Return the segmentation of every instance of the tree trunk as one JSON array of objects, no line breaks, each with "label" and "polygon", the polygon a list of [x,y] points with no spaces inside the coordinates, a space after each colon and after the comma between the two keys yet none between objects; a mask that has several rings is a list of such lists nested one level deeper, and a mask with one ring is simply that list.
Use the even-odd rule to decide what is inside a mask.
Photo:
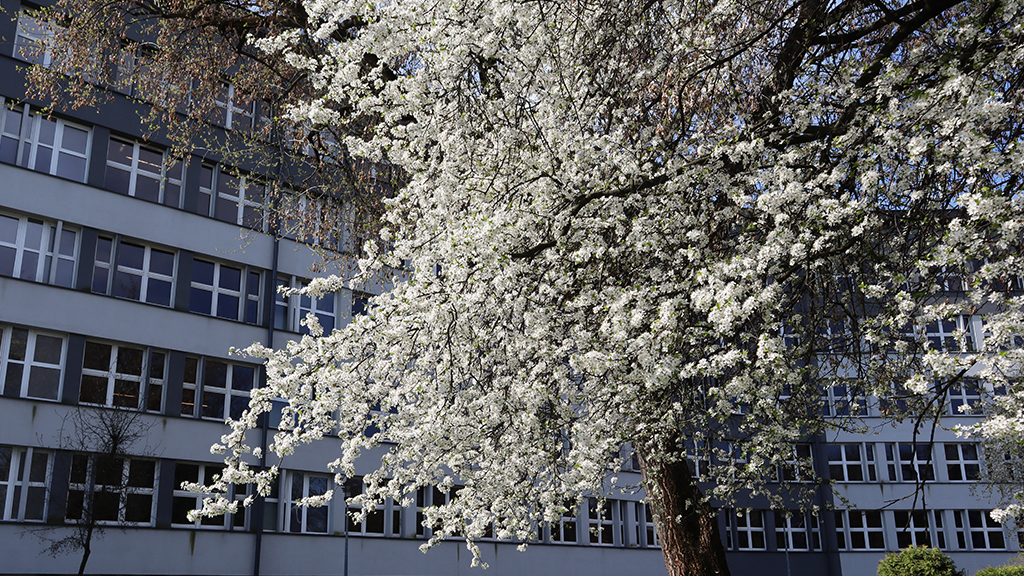
[{"label": "tree trunk", "polygon": [[93,526],[91,522],[86,531],[83,541],[83,553],[78,572],[79,575],[83,575],[91,552],[91,540],[93,533]]},{"label": "tree trunk", "polygon": [[729,576],[730,574],[718,526],[717,515],[708,503],[702,500],[703,494],[693,480],[685,459],[674,462],[666,462],[660,458],[651,458],[639,447],[635,447],[640,463],[648,502],[656,515],[656,528],[669,576]]}]

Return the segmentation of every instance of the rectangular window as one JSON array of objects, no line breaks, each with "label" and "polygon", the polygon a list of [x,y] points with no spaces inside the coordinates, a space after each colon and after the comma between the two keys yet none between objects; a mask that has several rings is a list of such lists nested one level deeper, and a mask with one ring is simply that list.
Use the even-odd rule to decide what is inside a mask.
[{"label": "rectangular window", "polygon": [[964,379],[961,384],[950,387],[948,391],[949,405],[949,414],[955,416],[966,414],[978,414],[981,406],[981,386],[979,381],[975,379]]},{"label": "rectangular window", "polygon": [[236,93],[234,83],[222,83],[215,99],[215,105],[213,123],[231,130],[247,130],[252,128],[255,114],[255,102],[244,103]]},{"label": "rectangular window", "polygon": [[85,183],[87,178],[88,156],[92,135],[89,128],[51,117],[32,112],[29,105],[17,105],[12,107],[3,106],[0,118],[0,160],[48,174]]},{"label": "rectangular window", "polygon": [[147,146],[115,138],[109,138],[104,186],[107,190],[176,208],[181,205],[184,168],[184,162],[171,159],[166,152]]},{"label": "rectangular window", "polygon": [[858,387],[848,384],[844,381],[838,381],[826,386],[822,389],[823,415],[830,416],[866,416],[866,399],[862,390]]},{"label": "rectangular window", "polygon": [[172,306],[176,253],[121,239],[101,236],[97,240],[96,255],[94,263],[92,288],[93,292],[165,306]]},{"label": "rectangular window", "polygon": [[832,480],[839,482],[862,482],[866,481],[873,482],[877,481],[874,454],[874,446],[870,443],[850,443],[848,444],[830,444],[826,446],[830,476]]},{"label": "rectangular window", "polygon": [[950,352],[963,351],[972,351],[976,350],[971,323],[971,316],[960,315],[952,318],[941,320],[927,324],[924,329],[924,335],[931,349]]},{"label": "rectangular window", "polygon": [[928,510],[895,510],[894,515],[898,548],[902,549],[911,546],[923,546],[936,547],[942,549],[946,548],[945,536],[942,526],[942,512]]},{"label": "rectangular window", "polygon": [[55,223],[23,216],[19,217],[0,213],[0,275],[8,276],[66,287],[73,287],[76,273],[76,256],[78,252],[80,234],[74,229],[65,227],[61,221]]},{"label": "rectangular window", "polygon": [[75,454],[72,458],[66,517],[70,521],[92,520],[100,523],[152,525],[154,520],[157,470],[157,461],[116,456],[88,454]]},{"label": "rectangular window", "polygon": [[53,26],[47,22],[32,17],[25,14],[18,14],[17,29],[14,46],[14,56],[19,59],[48,68],[52,62],[52,54],[47,42],[53,38],[54,34]]},{"label": "rectangular window", "polygon": [[190,311],[232,320],[241,320],[253,324],[258,323],[260,298],[261,274],[246,267],[234,267],[197,258],[193,260],[190,299],[189,303]]},{"label": "rectangular window", "polygon": [[86,341],[79,401],[83,403],[144,410],[161,412],[165,377],[166,353],[146,348]]},{"label": "rectangular window", "polygon": [[652,509],[649,504],[642,502],[637,502],[637,528],[641,547],[659,547],[655,521]]},{"label": "rectangular window", "polygon": [[1005,550],[1006,546],[1002,524],[992,519],[987,510],[962,510],[954,512],[958,544],[959,550]]},{"label": "rectangular window", "polygon": [[596,499],[588,499],[588,525],[589,541],[591,545],[602,546],[615,546],[615,534],[619,532],[621,541],[621,528],[622,524],[619,513],[618,501],[609,499],[600,504]]},{"label": "rectangular window", "polygon": [[779,468],[779,478],[780,482],[807,482],[812,480],[815,475],[813,467],[811,448],[811,444],[795,444],[792,448],[792,452],[790,460]]},{"label": "rectangular window", "polygon": [[835,518],[838,547],[843,550],[885,550],[885,532],[882,521],[882,513],[878,511],[862,511],[849,510],[835,512]]},{"label": "rectangular window", "polygon": [[49,479],[52,472],[52,460],[50,452],[31,448],[20,448],[0,445],[0,520],[21,521],[43,521],[46,517]]},{"label": "rectangular window", "polygon": [[896,443],[886,443],[885,450],[889,480],[895,482],[907,482],[930,481],[935,479],[934,470],[932,462],[932,448],[930,444]]},{"label": "rectangular window", "polygon": [[331,480],[326,476],[310,474],[301,472],[291,472],[287,474],[288,485],[285,492],[291,495],[287,513],[285,517],[285,531],[295,533],[328,533],[328,522],[329,504],[321,507],[300,506],[297,501],[302,498],[323,495],[330,489]]},{"label": "rectangular window", "polygon": [[726,524],[727,548],[734,550],[766,550],[766,545],[763,511],[748,511],[738,512],[731,510],[726,510]]},{"label": "rectangular window", "polygon": [[550,524],[550,541],[555,543],[574,544],[578,542],[577,533],[577,516],[574,509],[571,505],[566,505],[567,510],[563,512],[559,520]]},{"label": "rectangular window", "polygon": [[803,551],[821,550],[819,522],[816,516],[796,511],[780,511],[774,511],[776,543],[778,550]]},{"label": "rectangular window", "polygon": [[[177,462],[175,466],[175,479],[171,522],[173,526],[215,529],[245,529],[245,509],[241,510],[239,514],[226,514],[214,517],[204,517],[193,522],[188,520],[187,516],[190,511],[202,508],[204,498],[214,496],[210,493],[194,493],[182,489],[182,483],[198,483],[204,485],[211,485],[223,471],[223,465]],[[236,499],[242,500],[244,496]]]},{"label": "rectangular window", "polygon": [[29,398],[52,400],[60,400],[62,385],[62,373],[66,354],[63,337],[21,328],[0,325],[0,367],[3,377],[5,394]]},{"label": "rectangular window", "polygon": [[975,443],[946,443],[944,447],[946,461],[948,482],[974,482],[978,480],[980,475],[979,445]]},{"label": "rectangular window", "polygon": [[222,421],[229,417],[236,419],[241,417],[243,411],[248,409],[250,392],[254,386],[256,374],[256,367],[251,365],[229,363],[210,358],[186,357],[181,414],[187,416],[206,418]]},{"label": "rectangular window", "polygon": [[277,290],[275,300],[274,320],[276,329],[298,332],[302,334],[309,334],[308,328],[302,324],[308,314],[313,314],[317,319],[325,335],[330,334],[336,326],[336,309],[335,302],[336,294],[332,293],[326,294],[321,298],[312,298],[307,295],[299,295],[283,296],[280,292],[280,288],[301,288],[307,285],[305,281],[292,277],[288,278],[280,277],[276,281]]},{"label": "rectangular window", "polygon": [[[401,523],[400,518],[400,508],[395,506],[390,499],[386,499],[383,505],[368,513],[362,521],[356,521],[352,516],[353,512],[357,513],[363,508],[359,504],[349,503],[348,508],[349,514],[346,519],[348,533],[375,536],[400,536]],[[361,477],[349,479],[345,486],[347,499],[365,492],[365,483]]]}]

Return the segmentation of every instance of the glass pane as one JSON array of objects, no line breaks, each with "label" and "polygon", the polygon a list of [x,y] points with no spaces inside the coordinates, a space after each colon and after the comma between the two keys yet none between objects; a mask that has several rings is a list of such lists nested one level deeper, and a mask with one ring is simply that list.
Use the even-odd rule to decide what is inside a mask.
[{"label": "glass pane", "polygon": [[240,291],[241,274],[241,270],[226,266],[221,266],[219,284],[219,288],[235,291]]},{"label": "glass pane", "polygon": [[142,277],[139,275],[118,271],[116,274],[113,289],[113,295],[118,297],[139,300],[141,297]]},{"label": "glass pane", "polygon": [[236,320],[238,317],[238,312],[239,298],[235,296],[229,296],[221,293],[218,298],[217,307],[217,316],[221,318]]},{"label": "glass pane", "polygon": [[146,302],[159,305],[170,306],[171,300],[171,283],[163,280],[149,279]]},{"label": "glass pane", "polygon": [[11,342],[8,357],[11,360],[15,360],[20,361],[24,360],[27,348],[28,331],[23,329],[15,328],[12,331]]},{"label": "glass pane", "polygon": [[41,116],[38,115],[34,116],[35,121],[39,123],[38,140],[36,141],[52,146],[54,142],[54,137],[57,125],[56,121],[48,120]]},{"label": "glass pane", "polygon": [[136,180],[136,186],[134,196],[140,199],[153,202],[159,202],[160,186],[160,181],[140,174]]},{"label": "glass pane", "polygon": [[[187,518],[188,513],[199,505],[195,497],[174,497],[172,507],[172,516],[171,521],[175,524],[191,524]],[[178,488],[181,484],[176,482],[175,488]]]},{"label": "glass pane", "polygon": [[59,259],[57,263],[56,275],[53,281],[56,285],[69,288],[74,286],[74,262],[69,260]]},{"label": "glass pane", "polygon": [[203,392],[203,403],[201,416],[211,418],[217,418],[219,419],[224,417],[224,393],[219,393]]},{"label": "glass pane", "polygon": [[150,383],[147,389],[146,398],[146,409],[150,411],[157,412],[161,411],[163,396],[163,387],[161,386]]},{"label": "glass pane", "polygon": [[59,365],[62,349],[63,340],[61,338],[41,334],[36,336],[36,341],[34,359],[35,362],[41,362],[55,365]]},{"label": "glass pane", "polygon": [[30,482],[44,482],[46,478],[46,473],[48,461],[48,454],[36,451],[33,454],[30,470],[30,474],[29,478]]},{"label": "glass pane", "polygon": [[28,396],[36,398],[49,399],[54,400],[58,399],[58,395],[60,383],[60,369],[49,368],[38,366],[33,366],[30,372],[28,390]]},{"label": "glass pane", "polygon": [[198,288],[192,287],[190,290],[189,309],[191,312],[209,315],[212,314],[212,292]]},{"label": "glass pane", "polygon": [[58,156],[58,161],[56,175],[62,177],[82,182],[85,180],[86,168],[86,161],[84,158],[72,155],[65,152],[60,152]]},{"label": "glass pane", "polygon": [[142,376],[143,350],[125,347],[120,347],[118,351],[117,364],[117,373]]},{"label": "glass pane", "polygon": [[109,270],[104,268],[96,267],[94,269],[93,280],[91,288],[93,292],[102,294],[106,293]]},{"label": "glass pane", "polygon": [[164,377],[165,354],[157,352],[152,352],[150,356],[150,363],[149,376],[151,379],[162,380]]},{"label": "glass pane", "polygon": [[174,268],[174,253],[153,249],[151,250],[150,271],[172,277]]},{"label": "glass pane", "polygon": [[156,461],[148,460],[132,460],[129,465],[128,486],[132,487],[147,488],[152,488],[154,485]]},{"label": "glass pane", "polygon": [[13,276],[14,274],[15,261],[16,257],[16,250],[12,247],[0,246],[0,275],[9,276]]},{"label": "glass pane", "polygon": [[[36,146],[36,156],[35,163],[32,168],[37,171],[48,173],[50,172],[52,157],[52,149],[40,146]],[[24,148],[27,152],[28,147]]]},{"label": "glass pane", "polygon": [[61,148],[67,150],[77,152],[83,155],[87,154],[88,132],[84,130],[66,125],[65,124],[63,132],[61,144]]},{"label": "glass pane", "polygon": [[139,152],[138,169],[142,170],[159,176],[162,172],[163,157],[161,153],[147,148],[140,147]]},{"label": "glass pane", "polygon": [[107,190],[121,194],[127,194],[131,186],[131,174],[119,168],[109,165],[106,169],[106,173],[103,178],[103,188]]},{"label": "glass pane", "polygon": [[231,390],[247,391],[252,390],[253,376],[256,371],[250,366],[231,366]]},{"label": "glass pane", "polygon": [[182,402],[181,415],[194,416],[195,412],[195,397],[196,391],[193,389],[183,389],[182,394]]},{"label": "glass pane", "polygon": [[110,263],[111,261],[112,240],[108,238],[99,237],[97,241],[96,256],[97,261],[106,263]]},{"label": "glass pane", "polygon": [[215,267],[213,263],[207,262],[202,260],[194,259],[192,269],[192,282],[204,284],[204,285],[213,286],[214,270]]},{"label": "glass pane", "polygon": [[117,261],[118,265],[131,268],[138,270],[143,270],[145,251],[143,246],[122,242],[119,247]]},{"label": "glass pane", "polygon": [[164,204],[176,208],[180,206],[180,185],[168,183],[165,182],[164,191]]},{"label": "glass pane", "polygon": [[148,494],[128,494],[126,500],[125,517],[125,521],[130,522],[147,523],[151,521],[153,496]]},{"label": "glass pane", "polygon": [[237,211],[237,204],[230,199],[218,196],[216,201],[215,218],[222,221],[232,223],[236,223],[238,218]]},{"label": "glass pane", "polygon": [[43,236],[43,224],[41,221],[33,220],[28,220],[25,233],[24,247],[37,250],[40,248]]},{"label": "glass pane", "polygon": [[46,487],[29,487],[27,491],[27,499],[25,511],[25,520],[43,520],[46,497]]},{"label": "glass pane", "polygon": [[108,162],[116,162],[130,167],[132,162],[133,145],[112,138],[109,140],[107,156]]},{"label": "glass pane", "polygon": [[16,164],[17,160],[17,155],[18,141],[12,138],[4,136],[5,137],[0,138],[0,162],[11,164]]},{"label": "glass pane", "polygon": [[260,277],[259,273],[255,272],[249,272],[247,282],[247,294],[254,296],[258,296],[260,289],[259,283]]},{"label": "glass pane", "polygon": [[0,215],[0,242],[6,242],[12,244],[16,244],[17,235],[19,224],[19,220],[8,216]]},{"label": "glass pane", "polygon": [[205,367],[205,371],[204,386],[213,387],[226,388],[227,364],[217,361],[207,360]]},{"label": "glass pane", "polygon": [[32,281],[36,280],[38,272],[39,254],[34,252],[23,251],[22,256],[21,269],[18,275],[19,278]]}]

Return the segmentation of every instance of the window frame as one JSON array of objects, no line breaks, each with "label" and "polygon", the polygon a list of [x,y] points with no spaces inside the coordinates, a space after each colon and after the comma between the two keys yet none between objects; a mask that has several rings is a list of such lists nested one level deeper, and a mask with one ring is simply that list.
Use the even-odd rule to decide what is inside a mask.
[{"label": "window frame", "polygon": [[[257,387],[260,374],[259,365],[231,362],[212,357],[188,355],[185,359],[185,370],[182,391],[181,416],[222,422],[233,415],[237,406],[242,412],[248,408],[251,391]],[[210,385],[207,381],[210,377],[209,363],[216,363],[225,365],[225,374],[224,387]],[[244,389],[236,384],[235,368],[252,370],[251,387]],[[221,416],[207,415],[206,410],[209,398],[215,395],[220,397]],[[189,395],[193,396],[191,403],[186,399]],[[192,407],[190,412],[185,411],[188,405]],[[194,363],[194,368],[189,366]]]},{"label": "window frame", "polygon": [[[256,325],[260,324],[262,301],[261,296],[263,280],[263,272],[253,267],[241,264],[231,265],[197,255],[193,257],[192,275],[190,279],[189,311],[194,313]],[[221,284],[224,267],[239,271],[239,289],[224,288]],[[196,279],[196,261],[213,266],[212,285],[204,283]],[[221,296],[238,299],[234,317],[223,316],[219,313]],[[210,293],[210,313],[195,309],[196,300],[192,296],[196,290]],[[249,308],[255,304],[255,311]]]},{"label": "window frame", "polygon": [[[826,457],[830,475],[830,479],[836,482],[851,483],[872,483],[878,481],[877,468],[877,461],[874,454],[874,444],[869,442],[859,443],[830,443],[826,445]],[[851,479],[849,471],[859,469],[861,477],[858,481]],[[850,459],[848,452],[849,447],[855,447],[857,451],[856,459]],[[833,446],[839,450],[839,459],[833,459]],[[842,478],[836,478],[835,469],[842,470]]]},{"label": "window frame", "polygon": [[[854,550],[883,551],[888,549],[886,542],[891,537],[887,534],[883,512],[876,510],[836,510],[834,514],[836,522],[837,546],[839,550]],[[882,542],[880,547],[872,545],[871,538],[872,534],[881,536]],[[855,535],[860,535],[863,539],[864,547],[855,546]],[[853,518],[859,518],[860,526],[853,526]],[[877,518],[877,526],[873,521]]]},{"label": "window frame", "polygon": [[[8,325],[0,325],[0,374],[3,374],[4,388],[11,385],[11,378],[14,374],[9,372],[12,368],[12,364],[20,365],[21,374],[20,381],[17,385],[17,397],[48,401],[61,401],[63,396],[64,372],[68,352],[67,339],[65,335]],[[56,370],[57,387],[55,397],[34,396],[29,394],[32,383],[31,378],[34,367],[43,370]],[[61,346],[59,364],[54,364],[36,360],[38,339],[41,336],[59,340]],[[14,344],[13,339],[15,330],[25,332],[25,350],[23,359],[11,358],[11,348]]]},{"label": "window frame", "polygon": [[[17,222],[14,243],[0,238],[0,249],[14,250],[13,272],[9,277],[69,288],[74,288],[77,276],[80,245],[82,236],[79,229],[65,226],[63,221],[54,221],[22,215],[0,212],[0,218],[7,218]],[[70,285],[58,281],[58,272],[61,262],[71,262]],[[30,225],[37,225],[40,229],[38,247],[27,246]],[[26,275],[24,268],[26,253],[36,254],[35,270]],[[74,236],[71,242],[70,255],[64,253],[65,241],[65,232]]]},{"label": "window frame", "polygon": [[[138,198],[175,208],[181,208],[184,197],[184,192],[186,168],[184,160],[177,160],[171,167],[177,167],[179,174],[176,178],[169,174],[168,163],[170,159],[167,150],[161,150],[156,147],[135,142],[129,139],[111,135],[106,151],[105,166],[105,189],[118,193],[119,191],[111,189],[107,177],[112,169],[127,173],[129,178],[129,188],[124,194],[134,198]],[[138,180],[141,177],[157,181],[159,186],[158,197],[155,201],[138,196]],[[141,154],[143,150],[161,155],[160,174],[141,168]],[[111,157],[110,150],[114,143],[130,147],[130,164],[121,163]],[[168,186],[177,186],[177,202],[168,203]]]},{"label": "window frame", "polygon": [[[330,476],[321,474],[314,474],[302,471],[287,471],[286,475],[287,483],[284,487],[285,493],[290,495],[284,515],[282,529],[286,533],[317,534],[330,534],[332,526],[329,502],[316,509],[324,511],[323,530],[313,530],[309,525],[310,521],[309,516],[310,507],[297,504],[298,498],[321,495],[333,489],[333,480]],[[324,480],[324,492],[311,493],[311,479]],[[296,485],[297,477],[301,485]]]},{"label": "window frame", "polygon": [[[7,451],[6,473],[0,469],[0,521],[27,522],[44,522],[47,518],[49,503],[49,488],[52,478],[54,460],[52,451],[33,448],[7,445],[0,445],[0,452]],[[34,514],[29,518],[30,499],[41,494],[42,503],[38,517]],[[36,458],[40,454],[44,460],[41,480],[37,475]]]},{"label": "window frame", "polygon": [[[156,247],[146,243],[124,238],[120,235],[99,234],[94,257],[91,288],[92,292],[127,300],[170,308],[175,306],[176,278],[178,274],[178,250]],[[139,277],[139,291],[138,298],[127,295],[114,294],[114,286],[120,274]],[[172,274],[168,275],[152,270],[152,255],[154,251],[170,255],[172,260]],[[169,284],[169,300],[168,304],[150,301],[150,282],[164,282]],[[121,262],[125,245],[143,249],[142,268],[134,268],[127,264]],[[98,270],[106,270],[105,286],[102,291],[98,290]],[[104,242],[110,242],[109,259],[103,260],[100,256],[101,247]]]},{"label": "window frame", "polygon": [[[74,509],[71,503],[74,495],[80,494],[83,515],[86,506],[93,506],[93,515],[97,514],[93,501],[97,494],[115,494],[117,499],[117,519],[99,519],[94,516],[93,521],[101,525],[126,525],[155,526],[160,474],[160,463],[157,459],[120,455],[114,456],[92,453],[74,453],[69,473],[68,493],[69,503],[65,512],[65,521],[76,525],[82,518],[70,516]],[[121,460],[120,485],[100,484],[99,476],[104,474],[96,469],[101,459]],[[134,462],[151,462],[153,466],[153,476],[151,486],[131,486],[132,466]],[[149,498],[149,517],[147,521],[127,519],[131,496],[140,496]],[[75,482],[77,467],[84,459],[86,468],[82,476],[84,482]],[[114,487],[110,490],[100,489],[104,487]]]},{"label": "window frame", "polygon": [[[90,158],[94,134],[92,128],[81,124],[33,112],[33,107],[28,104],[9,104],[0,97],[0,106],[3,112],[0,116],[0,139],[14,140],[17,144],[14,164],[34,171],[82,183],[88,182]],[[83,152],[64,147],[66,135],[69,129],[84,132],[86,136]],[[65,156],[81,160],[82,176],[69,176],[60,174],[62,165],[61,161]],[[40,133],[44,121],[53,123],[53,139],[50,144],[40,140]],[[20,115],[18,135],[8,131],[7,122],[9,114]],[[41,161],[45,162],[39,155],[40,148],[47,148],[50,152],[49,164],[41,167],[36,165]]]}]

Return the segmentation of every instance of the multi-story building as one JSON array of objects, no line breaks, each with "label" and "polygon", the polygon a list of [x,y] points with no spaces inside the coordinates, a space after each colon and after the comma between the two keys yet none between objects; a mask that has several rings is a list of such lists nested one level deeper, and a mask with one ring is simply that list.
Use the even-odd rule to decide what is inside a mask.
[{"label": "multi-story building", "polygon": [[[120,92],[104,107],[40,114],[37,102],[25,99],[24,48],[46,31],[28,18],[0,18],[0,180],[0,574],[66,573],[78,569],[82,551],[75,548],[53,558],[43,553],[49,542],[66,537],[84,522],[84,504],[95,496],[93,518],[104,532],[92,540],[87,572],[117,574],[342,574],[397,574],[454,574],[471,572],[463,543],[446,541],[425,555],[418,550],[427,537],[417,510],[452,497],[437,489],[416,494],[414,507],[402,508],[391,502],[359,524],[348,519],[338,499],[323,508],[297,508],[292,500],[332,489],[333,479],[323,469],[337,447],[328,440],[301,450],[285,462],[277,487],[261,510],[192,522],[186,512],[200,505],[202,496],[181,490],[182,482],[207,482],[222,464],[208,449],[225,433],[224,418],[240,412],[262,377],[260,366],[228,351],[257,341],[279,347],[302,333],[299,319],[312,311],[326,327],[338,326],[363,309],[365,294],[344,291],[321,299],[277,296],[276,286],[299,286],[309,279],[321,256],[294,238],[275,236],[263,213],[259,173],[240,173],[213,154],[167,163],[167,142],[157,135],[145,140],[137,104]],[[987,517],[988,500],[973,490],[980,468],[979,447],[941,428],[932,443],[912,444],[909,424],[876,428],[871,435],[840,432],[796,448],[800,456],[812,455],[822,475],[836,484],[819,488],[818,514],[786,513],[752,501],[750,511],[721,513],[720,526],[735,573],[871,575],[884,552],[919,543],[949,550],[959,565],[973,569],[1002,562],[1020,549],[1019,540]],[[538,541],[521,554],[512,542],[490,541],[482,547],[491,572],[506,574],[659,574],[665,571],[651,514],[639,494],[611,496],[601,510],[594,503],[538,531]],[[91,452],[108,421],[98,415],[132,413],[128,432],[141,436],[124,455],[105,458]],[[260,111],[225,104],[224,129],[252,123]],[[978,402],[978,391],[964,387],[949,401],[951,422],[965,421],[955,407]],[[841,415],[852,399],[835,387],[826,404]],[[17,15],[22,6],[15,0],[2,0],[6,14]],[[637,470],[624,470],[623,481],[638,483]]]}]

